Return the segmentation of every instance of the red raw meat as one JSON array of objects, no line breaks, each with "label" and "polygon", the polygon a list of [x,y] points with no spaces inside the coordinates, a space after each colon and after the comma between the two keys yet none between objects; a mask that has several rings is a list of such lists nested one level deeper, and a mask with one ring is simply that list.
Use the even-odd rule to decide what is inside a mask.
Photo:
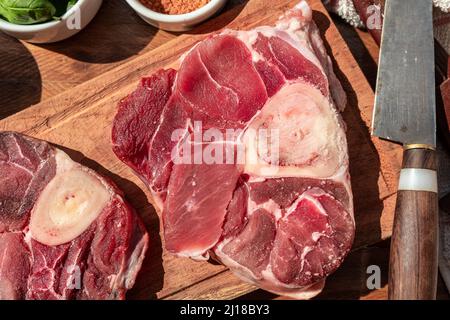
[{"label": "red raw meat", "polygon": [[[275,27],[261,27],[248,31],[225,30],[200,42],[182,57],[172,86],[165,93],[157,91],[151,100],[162,102],[161,96],[171,95],[163,107],[138,97],[143,94],[140,87],[121,104],[115,120],[112,138],[114,153],[142,176],[153,193],[157,204],[162,213],[166,249],[176,255],[198,259],[212,257],[227,266],[241,278],[273,292],[298,298],[310,298],[322,290],[325,278],[339,267],[352,245],[354,234],[353,203],[348,166],[348,154],[343,122],[339,113],[346,106],[346,95],[335,75],[317,27],[312,20],[312,11],[304,0],[282,17]],[[165,79],[169,71],[158,71],[151,77],[157,86]],[[129,120],[130,114],[136,119],[153,119],[155,113],[161,114],[158,122]],[[269,142],[264,144],[259,132],[266,132]],[[141,153],[129,152],[128,144]]]},{"label": "red raw meat", "polygon": [[263,56],[264,60],[277,67],[284,75],[287,80],[295,80],[301,78],[319,88],[324,95],[328,95],[328,82],[326,76],[322,72],[319,67],[309,60],[304,57],[300,52],[285,41],[279,37],[269,37],[259,34],[257,40],[253,46],[255,50]]},{"label": "red raw meat", "polygon": [[[189,257],[199,257],[205,254],[205,248],[209,249],[215,246],[222,234],[222,227],[228,207],[241,172],[237,166],[226,164],[214,165],[214,179],[211,179],[210,165],[205,164],[193,165],[178,164],[174,166],[170,179],[167,197],[164,204],[164,224],[166,247],[169,251],[178,252]],[[217,181],[221,182],[220,188],[217,188]]]},{"label": "red raw meat", "polygon": [[[91,170],[73,162],[66,154],[45,142],[12,132],[0,132],[0,299],[124,299],[127,290],[132,287],[143,260],[148,244],[148,235],[143,224],[129,204],[124,201],[122,194],[113,183]],[[81,209],[77,211],[75,199],[81,197],[81,207],[103,200],[98,198],[89,198],[89,192],[100,187],[100,193],[107,195],[105,205],[98,208],[98,216],[78,216],[75,221],[60,213],[66,208],[74,215],[87,213]],[[48,188],[67,176],[72,177],[85,177],[80,181],[68,181],[74,188],[58,185],[57,192],[53,189],[47,197]],[[42,225],[42,214],[51,216],[47,222],[53,221],[54,225]],[[94,181],[95,185],[84,196],[83,189],[89,188],[88,181]],[[59,197],[61,191],[66,192],[64,197]],[[62,239],[61,234],[73,237]],[[51,211],[53,205],[60,209]],[[78,234],[70,234],[74,229]]]},{"label": "red raw meat", "polygon": [[[172,94],[172,88],[176,74],[175,70],[170,69],[168,70],[162,70],[150,77],[142,79],[138,89],[129,96],[120,102],[119,109],[113,128],[114,151],[118,157],[137,172],[147,184],[152,184],[152,188],[159,190],[164,188],[160,186],[167,184],[167,181],[159,182],[165,178],[162,172],[170,159],[170,153],[166,158],[164,152],[160,152],[154,156],[150,156],[151,145],[155,142],[155,147],[160,150],[164,148],[166,143],[170,145],[170,137],[161,137],[161,134],[157,134],[161,119],[169,118],[172,110],[176,112],[181,108],[165,108]],[[174,118],[183,120],[183,118],[177,113]],[[180,125],[179,123],[172,121],[168,121],[176,125]],[[159,131],[167,132],[171,129],[167,129]],[[170,150],[171,146],[167,144],[167,148]]]}]

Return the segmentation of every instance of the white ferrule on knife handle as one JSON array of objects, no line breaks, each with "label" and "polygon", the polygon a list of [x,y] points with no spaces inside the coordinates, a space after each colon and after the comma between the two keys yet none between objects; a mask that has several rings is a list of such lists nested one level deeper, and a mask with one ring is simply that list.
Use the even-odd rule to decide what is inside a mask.
[{"label": "white ferrule on knife handle", "polygon": [[389,278],[389,299],[435,299],[436,294],[438,267],[438,214],[437,161],[436,152],[430,148],[413,148],[406,146],[404,151],[403,168],[400,174],[399,189],[398,189],[393,231],[391,243],[391,248]]},{"label": "white ferrule on knife handle", "polygon": [[[437,163],[430,164],[431,168],[425,168],[411,167],[403,168],[400,173],[398,191],[424,191],[429,192],[438,193],[437,170],[432,168],[437,167]],[[424,150],[435,151],[435,148],[432,146],[424,144],[408,144],[404,146],[404,151],[413,150]],[[416,166],[419,164],[409,163],[404,163],[404,165],[409,166]],[[437,162],[437,159],[434,160]]]},{"label": "white ferrule on knife handle", "polygon": [[401,170],[400,175],[398,191],[423,191],[437,193],[438,191],[437,177],[437,173],[435,170],[414,168],[406,168]]}]

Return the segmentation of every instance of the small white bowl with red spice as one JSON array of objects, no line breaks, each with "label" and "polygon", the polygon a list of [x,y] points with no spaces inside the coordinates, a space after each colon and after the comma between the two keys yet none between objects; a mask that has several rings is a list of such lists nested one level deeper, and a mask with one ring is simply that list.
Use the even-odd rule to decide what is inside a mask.
[{"label": "small white bowl with red spice", "polygon": [[189,30],[211,17],[224,7],[227,1],[228,0],[143,0],[126,0],[127,2],[142,19],[148,23],[160,29],[171,31],[180,32]]}]

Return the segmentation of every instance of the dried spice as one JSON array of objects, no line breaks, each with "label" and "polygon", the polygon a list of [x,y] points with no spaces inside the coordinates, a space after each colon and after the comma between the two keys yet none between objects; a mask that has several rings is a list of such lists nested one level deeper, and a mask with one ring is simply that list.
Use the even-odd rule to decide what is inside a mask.
[{"label": "dried spice", "polygon": [[211,0],[140,0],[141,3],[150,9],[157,12],[161,13],[174,15],[179,14],[183,14],[191,12],[196,10],[206,5]]}]

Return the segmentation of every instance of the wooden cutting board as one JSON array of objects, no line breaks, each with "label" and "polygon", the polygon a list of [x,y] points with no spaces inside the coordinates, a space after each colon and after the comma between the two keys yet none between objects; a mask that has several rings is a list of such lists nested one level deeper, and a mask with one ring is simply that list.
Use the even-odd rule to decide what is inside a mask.
[{"label": "wooden cutting board", "polygon": [[[58,96],[49,99],[22,112],[0,121],[0,130],[14,130],[49,141],[66,151],[73,159],[113,179],[125,193],[127,198],[143,218],[151,235],[151,246],[135,286],[127,297],[134,299],[226,299],[235,298],[255,290],[255,287],[238,280],[223,266],[208,262],[195,262],[188,259],[172,257],[163,250],[158,215],[151,204],[152,199],[144,184],[112,154],[110,142],[111,125],[118,101],[134,89],[140,78],[175,62],[178,57],[208,33],[227,27],[246,30],[261,25],[273,25],[281,14],[296,4],[297,0],[252,0],[219,16],[188,34],[182,35],[160,47]],[[354,248],[370,245],[390,236],[392,223],[397,177],[401,161],[400,147],[371,137],[369,129],[374,97],[373,91],[365,78],[322,4],[320,0],[308,0],[314,11],[314,18],[326,41],[327,48],[335,64],[335,70],[349,96],[349,103],[343,115],[347,124],[352,180],[355,200],[355,215],[357,230]]]}]

